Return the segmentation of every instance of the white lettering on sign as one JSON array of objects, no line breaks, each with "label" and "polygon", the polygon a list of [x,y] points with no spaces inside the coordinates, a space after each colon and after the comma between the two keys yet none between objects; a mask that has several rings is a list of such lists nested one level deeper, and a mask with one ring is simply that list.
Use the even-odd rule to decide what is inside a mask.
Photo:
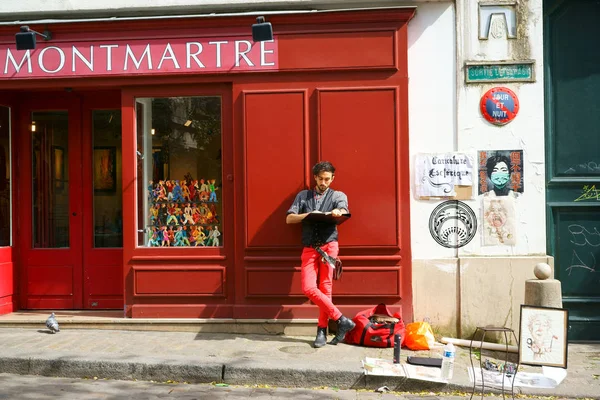
[{"label": "white lettering on sign", "polygon": [[505,111],[492,111],[492,117],[506,118],[507,116],[507,112]]},{"label": "white lettering on sign", "polygon": [[57,77],[58,76],[90,76],[170,73],[174,71],[191,72],[208,71],[221,72],[230,72],[254,70],[271,70],[278,69],[278,44],[276,40],[255,43],[244,38],[223,38],[218,40],[173,38],[169,40],[140,40],[101,42],[62,42],[49,44],[40,42],[37,49],[20,51],[12,49],[7,45],[0,45],[0,79]]},{"label": "white lettering on sign", "polygon": [[108,71],[112,71],[112,49],[115,48],[115,49],[119,47],[118,45],[101,45],[100,48],[105,48],[106,50],[106,70]]},{"label": "white lettering on sign", "polygon": [[88,60],[74,45],[72,48],[72,55],[73,53],[72,62],[72,72],[76,72],[76,58],[78,58],[88,67],[90,71],[94,72],[94,54],[93,50],[94,50],[93,46],[90,47],[90,57]]},{"label": "white lettering on sign", "polygon": [[[167,43],[167,46],[166,46],[160,61],[157,68],[160,69],[162,66],[164,60],[170,60],[174,63],[173,64],[176,69],[180,69],[180,68],[179,64],[170,44],[171,43]],[[167,56],[167,51],[169,54],[169,56]]]},{"label": "white lettering on sign", "polygon": [[[199,60],[197,56],[202,53],[203,49],[202,44],[198,42],[190,42],[186,43],[186,67],[189,69],[191,66],[191,59],[193,58],[196,63],[197,66],[201,68],[205,68],[204,64]],[[196,46],[196,52],[192,53],[191,50],[191,46]]]},{"label": "white lettering on sign", "polygon": [[261,65],[264,66],[273,66],[275,65],[274,61],[270,62],[266,62],[266,54],[273,54],[275,50],[266,50],[266,42],[271,43],[275,42],[272,40],[268,40],[270,41],[264,41],[260,42],[261,48]]},{"label": "white lettering on sign", "polygon": [[147,58],[147,66],[150,71],[152,68],[152,61],[150,51],[150,44],[147,45],[139,60],[136,59],[134,54],[129,44],[126,47],[126,53],[124,65],[124,70],[127,71],[128,69],[128,61],[130,57],[135,65],[136,69],[140,70],[140,66],[144,58]]},{"label": "white lettering on sign", "polygon": [[[251,49],[251,43],[248,41],[236,41],[235,44],[236,53],[235,54],[236,66],[240,66],[240,58],[244,58],[248,66],[254,66],[254,65],[246,55]],[[240,46],[242,43],[246,45],[246,50],[244,51],[240,51]]]},{"label": "white lettering on sign", "polygon": [[209,44],[214,45],[216,45],[216,66],[217,68],[221,68],[222,64],[221,59],[221,45],[226,44],[224,45],[228,44],[228,41],[217,41],[215,42],[209,42]]},{"label": "white lettering on sign", "polygon": [[8,48],[7,51],[5,63],[4,74],[8,74],[9,60],[10,60],[13,66],[17,73],[20,72],[22,66],[27,60],[27,69],[28,73],[32,73],[31,57],[30,50],[28,50],[24,53],[20,63],[17,65],[16,61],[11,52]]},{"label": "white lettering on sign", "polygon": [[495,93],[493,96],[494,99],[497,100],[510,100],[510,96],[508,94],[504,93]]},{"label": "white lettering on sign", "polygon": [[[65,64],[65,55],[62,49],[52,46],[43,49],[40,53],[38,57],[38,62],[39,66],[44,72],[52,74],[59,72],[63,68]],[[58,52],[59,58],[59,63],[56,69],[52,70],[47,69],[45,66],[44,58],[48,50],[54,50]]]}]

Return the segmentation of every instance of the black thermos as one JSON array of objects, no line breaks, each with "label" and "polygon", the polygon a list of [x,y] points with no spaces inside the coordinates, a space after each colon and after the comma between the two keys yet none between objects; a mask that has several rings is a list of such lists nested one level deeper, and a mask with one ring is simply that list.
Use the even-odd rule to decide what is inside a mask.
[{"label": "black thermos", "polygon": [[401,335],[399,334],[395,334],[394,337],[394,345],[393,362],[394,364],[399,363],[400,363],[400,359],[401,339]]}]

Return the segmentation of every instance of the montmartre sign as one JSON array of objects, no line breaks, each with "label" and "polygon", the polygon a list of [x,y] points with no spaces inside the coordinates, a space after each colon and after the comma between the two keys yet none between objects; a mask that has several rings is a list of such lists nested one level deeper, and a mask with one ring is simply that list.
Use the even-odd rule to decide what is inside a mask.
[{"label": "montmartre sign", "polygon": [[16,50],[15,46],[0,46],[0,80],[36,78],[106,76],[188,73],[243,72],[258,70],[278,70],[277,42],[274,40],[254,43],[250,38],[228,38],[169,39],[60,43],[38,42],[36,50]]}]

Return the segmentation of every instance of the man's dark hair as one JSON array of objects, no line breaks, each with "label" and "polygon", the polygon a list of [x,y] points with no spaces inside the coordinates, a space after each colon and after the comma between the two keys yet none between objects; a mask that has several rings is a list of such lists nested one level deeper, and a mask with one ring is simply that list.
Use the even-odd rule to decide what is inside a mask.
[{"label": "man's dark hair", "polygon": [[333,176],[335,173],[335,167],[328,161],[322,161],[316,164],[315,164],[313,168],[312,169],[313,175],[316,176],[320,174],[318,173],[325,172],[331,172]]},{"label": "man's dark hair", "polygon": [[493,171],[493,170],[498,163],[503,162],[506,164],[508,169],[509,173],[511,173],[511,168],[512,166],[510,160],[507,156],[496,154],[495,156],[489,157],[486,164],[487,174],[490,178]]}]

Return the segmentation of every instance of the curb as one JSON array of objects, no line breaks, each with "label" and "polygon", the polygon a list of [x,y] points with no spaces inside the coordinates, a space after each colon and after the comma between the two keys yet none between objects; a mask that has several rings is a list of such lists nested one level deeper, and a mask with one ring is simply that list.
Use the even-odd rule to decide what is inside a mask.
[{"label": "curb", "polygon": [[11,356],[13,357],[0,357],[0,373],[5,373],[27,375],[37,375],[51,377],[87,378],[95,377],[122,380],[138,380],[163,382],[171,380],[199,383],[222,382],[223,365],[215,363],[192,362],[188,361],[182,362],[159,359],[152,360],[147,358],[135,360],[101,359],[92,359],[74,356],[62,357],[54,359],[44,358]]},{"label": "curb", "polygon": [[37,375],[49,377],[88,378],[96,377],[102,379],[154,381],[158,382],[173,381],[195,383],[211,383],[216,382],[240,385],[257,383],[280,387],[336,387],[342,389],[375,389],[382,386],[388,386],[391,390],[402,391],[417,391],[428,390],[437,391],[466,389],[462,386],[416,380],[404,377],[384,376],[365,376],[361,368],[330,368],[308,367],[299,363],[295,365],[271,362],[267,363],[254,360],[229,361],[224,363],[206,362],[191,359],[181,360],[154,359],[147,357],[138,357],[125,360],[115,357],[102,359],[77,356],[61,356],[53,358],[12,355],[0,357],[0,373],[27,375]]}]

